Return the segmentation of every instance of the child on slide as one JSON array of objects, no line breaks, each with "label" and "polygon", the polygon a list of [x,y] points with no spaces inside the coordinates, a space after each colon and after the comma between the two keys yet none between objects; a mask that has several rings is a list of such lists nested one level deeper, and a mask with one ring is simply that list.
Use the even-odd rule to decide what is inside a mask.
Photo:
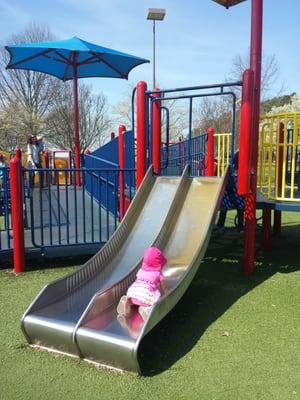
[{"label": "child on slide", "polygon": [[122,296],[117,307],[117,313],[121,316],[129,316],[135,306],[137,308],[144,321],[145,320],[151,308],[159,299],[162,293],[162,282],[163,278],[162,270],[167,262],[167,259],[159,248],[155,247],[151,247],[145,250],[142,265],[137,274],[136,279],[128,289],[126,295]]}]

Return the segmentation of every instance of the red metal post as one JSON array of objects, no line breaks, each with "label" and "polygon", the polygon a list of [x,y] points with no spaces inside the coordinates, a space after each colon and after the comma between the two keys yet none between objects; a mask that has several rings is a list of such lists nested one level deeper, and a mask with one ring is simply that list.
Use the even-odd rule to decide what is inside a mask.
[{"label": "red metal post", "polygon": [[253,109],[251,129],[252,133],[251,138],[251,152],[250,163],[251,167],[250,188],[250,193],[246,196],[245,213],[245,240],[244,263],[244,271],[247,275],[254,272],[255,252],[256,222],[256,201],[257,179],[258,144],[259,123],[260,105],[261,70],[262,50],[262,35],[263,13],[263,0],[252,0],[251,31],[250,65],[250,69],[253,70],[254,76],[254,88]]},{"label": "red metal post", "polygon": [[124,171],[122,171],[125,167],[125,153],[124,138],[124,134],[127,128],[123,125],[119,125],[118,145],[119,165],[120,172],[119,173],[119,216],[120,222],[123,218],[125,213],[124,210],[125,202],[124,195],[125,197],[124,188]]},{"label": "red metal post", "polygon": [[183,141],[183,137],[181,135],[179,138],[179,154],[180,170],[180,174],[181,174],[184,168],[186,160],[185,159],[185,149]]},{"label": "red metal post", "polygon": [[22,157],[22,152],[20,148],[17,148],[15,151],[15,157],[17,157],[20,161]]},{"label": "red metal post", "polygon": [[274,210],[274,215],[273,232],[274,236],[280,236],[281,234],[281,228],[282,216],[282,212],[279,210]]},{"label": "red metal post", "polygon": [[45,168],[47,168],[48,170],[49,166],[49,152],[47,151],[44,152],[45,162]]},{"label": "red metal post", "polygon": [[250,171],[251,167],[250,163],[251,151],[251,125],[253,108],[254,82],[254,75],[252,69],[247,69],[243,75],[242,98],[240,118],[240,133],[239,154],[238,177],[238,195],[243,196],[249,194],[250,190]]},{"label": "red metal post", "polygon": [[[282,174],[284,157],[284,150],[283,146],[284,142],[284,125],[281,121],[279,128],[279,141],[278,162],[278,183],[277,185],[278,189],[277,193],[281,195],[283,178]],[[279,210],[274,210],[274,219],[273,232],[275,236],[280,236],[281,232],[281,224],[282,212]]]},{"label": "red metal post", "polygon": [[[78,65],[74,64],[74,72],[73,85],[74,107],[74,142],[75,164],[75,168],[78,169],[80,168],[80,151],[79,130],[79,118],[78,97],[78,85],[77,70],[77,66]],[[75,175],[76,177],[76,186],[81,186],[81,180],[80,171],[76,171]]]},{"label": "red metal post", "polygon": [[[16,148],[15,151],[15,157],[19,159],[22,167],[22,150],[20,148]],[[22,172],[20,175],[20,185],[22,181]]]},{"label": "red metal post", "polygon": [[137,139],[137,159],[136,166],[137,170],[136,177],[136,183],[138,189],[143,179],[146,172],[146,155],[147,121],[147,97],[146,93],[147,89],[147,85],[145,81],[140,81],[137,85]]},{"label": "red metal post", "polygon": [[207,148],[206,163],[205,176],[214,176],[214,130],[213,128],[209,128],[207,132],[208,137],[207,138]]},{"label": "red metal post", "polygon": [[271,246],[271,209],[269,208],[264,208],[263,211],[263,221],[262,240],[262,246],[264,250],[270,250]]},{"label": "red metal post", "polygon": [[[152,114],[152,159],[154,175],[155,174],[159,175],[161,171],[161,107],[161,101],[153,101]],[[160,97],[159,88],[155,88],[156,93],[153,94],[153,97]]]},{"label": "red metal post", "polygon": [[19,273],[24,272],[25,266],[25,251],[24,228],[23,203],[23,198],[21,182],[21,160],[16,156],[10,160],[10,170],[11,192],[11,202],[12,218],[13,240],[13,256],[14,272]]}]

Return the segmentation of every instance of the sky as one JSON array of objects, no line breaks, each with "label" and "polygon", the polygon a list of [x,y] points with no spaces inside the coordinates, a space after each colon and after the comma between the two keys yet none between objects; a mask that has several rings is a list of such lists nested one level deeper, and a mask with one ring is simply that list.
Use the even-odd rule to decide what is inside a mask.
[{"label": "sky", "polygon": [[[49,0],[0,0],[0,37],[3,44],[7,44],[10,36],[23,31],[32,23],[42,26],[47,26],[58,39],[63,39],[76,36],[93,43],[152,60],[152,22],[146,19],[148,8],[166,8],[165,20],[156,24],[156,77],[161,88],[171,88],[224,82],[230,71],[233,58],[238,54],[248,54],[250,39],[250,0],[244,2],[228,10],[210,0]],[[264,0],[264,26],[263,49],[265,55],[275,55],[280,69],[278,80],[274,87],[275,95],[284,82],[286,93],[300,92],[300,59],[297,39],[300,35],[300,26],[299,22],[300,0]],[[101,78],[83,80],[93,87],[95,93],[101,92],[105,94],[110,104],[115,104],[123,98],[139,80],[144,80],[152,87],[152,63],[139,66],[130,73],[128,80]]]}]

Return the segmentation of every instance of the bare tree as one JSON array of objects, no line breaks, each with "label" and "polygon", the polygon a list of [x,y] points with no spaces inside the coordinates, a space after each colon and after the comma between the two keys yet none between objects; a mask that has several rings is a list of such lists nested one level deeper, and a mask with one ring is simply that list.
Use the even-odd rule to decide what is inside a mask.
[{"label": "bare tree", "polygon": [[[262,101],[266,100],[274,90],[275,84],[278,84],[279,74],[279,66],[275,55],[273,54],[271,55],[263,55],[262,62],[261,87],[261,97]],[[226,81],[241,81],[242,79],[243,73],[248,67],[249,69],[250,61],[249,55],[243,55],[239,54],[234,57],[232,62],[232,66]],[[281,94],[284,89],[284,83],[281,83],[280,88],[275,94],[277,96]],[[241,88],[236,88],[236,89],[240,97],[241,92]]]},{"label": "bare tree", "polygon": [[[132,125],[132,93],[134,88],[132,85],[124,95],[124,98],[121,100],[116,104],[111,107],[111,113],[113,117],[114,124],[116,124],[117,125],[113,128],[115,129],[121,124],[125,125],[127,129],[131,129]],[[136,95],[134,104],[135,112],[136,110]],[[134,118],[136,119],[136,112]]]},{"label": "bare tree", "polygon": [[[101,146],[104,142],[108,135],[108,131],[110,124],[107,112],[108,107],[106,98],[101,94],[93,95],[90,86],[80,83],[78,86],[79,108],[80,147],[82,151],[96,147]],[[70,83],[65,83],[56,97],[52,108],[45,121],[46,130],[48,133],[47,140],[52,144],[60,148],[74,150],[74,140],[73,117],[74,119],[72,88]]]},{"label": "bare tree", "polygon": [[[26,137],[30,134],[44,132],[44,119],[47,112],[51,106],[62,84],[58,79],[42,73],[24,70],[6,70],[5,68],[9,60],[9,55],[2,44],[0,51],[0,114],[1,116],[0,141],[3,145],[7,144],[6,140],[9,132],[11,142],[23,145],[26,143]],[[6,44],[17,44],[31,42],[51,40],[54,38],[48,28],[38,26],[31,24],[24,32],[12,36],[7,40]]]},{"label": "bare tree", "polygon": [[202,100],[198,108],[195,113],[195,124],[196,128],[194,131],[194,136],[207,132],[207,128],[213,127],[216,133],[223,133],[231,131],[232,119],[232,105],[228,99],[218,97],[216,98],[209,98],[207,97]]},{"label": "bare tree", "polygon": [[[228,96],[221,99],[211,98],[207,98],[203,100],[195,114],[196,125],[195,134],[206,131],[208,127],[213,126],[216,132],[231,132],[232,116],[232,99]],[[279,67],[275,55],[263,57],[262,66],[261,87],[262,101],[267,98],[272,91],[279,77]],[[241,81],[243,73],[249,66],[249,56],[243,56],[239,54],[233,58],[231,70],[226,79],[227,82],[234,82]],[[235,128],[236,144],[238,141],[238,134],[239,118],[241,91],[241,87],[239,86],[230,89],[235,93],[237,98],[236,107],[236,130]],[[282,84],[280,91],[283,87]]]}]

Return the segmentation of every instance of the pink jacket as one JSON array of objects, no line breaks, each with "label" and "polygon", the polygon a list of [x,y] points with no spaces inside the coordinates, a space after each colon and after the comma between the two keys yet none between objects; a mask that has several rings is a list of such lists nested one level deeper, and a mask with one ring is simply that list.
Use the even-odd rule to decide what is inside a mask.
[{"label": "pink jacket", "polygon": [[160,282],[162,281],[163,277],[163,276],[160,270],[154,270],[146,269],[142,267],[138,272],[136,276],[136,279],[148,282],[155,288],[160,286]]}]

